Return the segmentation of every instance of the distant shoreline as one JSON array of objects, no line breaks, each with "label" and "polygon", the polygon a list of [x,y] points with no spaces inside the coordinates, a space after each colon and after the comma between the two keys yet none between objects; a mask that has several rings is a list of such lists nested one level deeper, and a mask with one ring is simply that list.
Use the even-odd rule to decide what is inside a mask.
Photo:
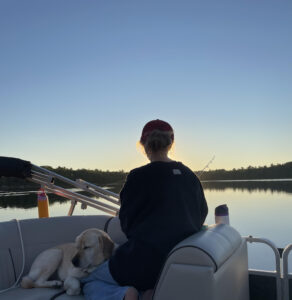
[{"label": "distant shoreline", "polygon": [[[279,181],[292,181],[292,162],[286,162],[288,163],[261,167],[252,167],[229,170],[228,171],[223,169],[206,171],[202,173],[195,171],[201,181],[206,183],[211,182],[236,182],[240,183],[241,182],[254,181],[261,182],[268,181],[272,182]],[[105,186],[111,185],[114,186],[122,186],[126,179],[128,173],[121,170],[116,172],[110,171],[93,170],[79,169],[75,170],[62,167],[54,168],[46,166],[44,167],[70,179],[75,180],[80,178],[84,180],[98,185]],[[16,178],[0,177],[0,189],[15,189],[19,190],[20,188],[27,189],[38,189],[40,185],[28,181]],[[57,186],[59,184],[57,180],[56,182]]]},{"label": "distant shoreline", "polygon": [[267,166],[259,167],[254,167],[250,166],[247,168],[236,169],[230,170],[221,169],[217,170],[211,170],[204,172],[200,175],[200,180],[259,180],[265,180],[288,179],[292,179],[292,162],[288,162],[283,164],[272,165],[268,167]]},{"label": "distant shoreline", "polygon": [[280,178],[278,179],[239,179],[235,180],[231,179],[221,180],[201,180],[201,182],[213,182],[211,183],[220,182],[239,182],[286,182],[284,181],[292,182],[292,178]]}]

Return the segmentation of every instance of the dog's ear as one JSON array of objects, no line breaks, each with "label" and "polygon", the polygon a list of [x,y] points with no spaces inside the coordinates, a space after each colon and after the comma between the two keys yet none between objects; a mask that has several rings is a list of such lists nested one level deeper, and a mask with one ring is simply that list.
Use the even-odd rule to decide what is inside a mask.
[{"label": "dog's ear", "polygon": [[114,244],[113,242],[108,236],[104,235],[100,235],[99,237],[99,241],[101,249],[103,253],[105,259],[109,259],[112,254],[114,248]]},{"label": "dog's ear", "polygon": [[75,240],[76,248],[79,250],[83,249],[84,243],[84,241],[82,233],[81,234],[77,236]]}]

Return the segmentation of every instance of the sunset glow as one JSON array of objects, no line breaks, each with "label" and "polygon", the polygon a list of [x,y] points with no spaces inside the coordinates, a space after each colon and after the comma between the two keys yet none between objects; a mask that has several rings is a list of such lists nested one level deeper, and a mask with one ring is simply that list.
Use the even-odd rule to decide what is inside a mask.
[{"label": "sunset glow", "polygon": [[201,170],[215,154],[215,159],[210,166],[211,169],[223,168],[228,169],[252,166],[261,166],[291,161],[292,145],[292,2],[262,1],[146,1],[142,2],[124,1],[64,1],[10,0],[0,2],[0,32],[1,36],[0,77],[1,126],[0,133],[0,155],[21,158],[38,165],[44,165],[109,170],[128,170],[146,163],[147,159],[136,146],[145,122],[157,118],[168,121],[175,130],[175,147],[172,152],[172,158],[183,162],[194,170]]}]

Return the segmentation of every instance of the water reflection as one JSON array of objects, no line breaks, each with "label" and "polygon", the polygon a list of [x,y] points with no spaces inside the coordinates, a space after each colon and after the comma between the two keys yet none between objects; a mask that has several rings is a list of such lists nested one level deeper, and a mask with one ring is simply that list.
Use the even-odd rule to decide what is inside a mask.
[{"label": "water reflection", "polygon": [[[284,180],[267,180],[245,181],[202,181],[203,189],[204,187],[205,192],[210,191],[221,191],[226,193],[229,190],[236,192],[240,191],[243,192],[248,192],[252,193],[257,192],[276,193],[283,192],[288,194],[292,194],[292,179],[288,179]],[[37,190],[26,190],[24,185],[24,189],[20,191],[11,191],[7,187],[5,191],[0,191],[0,208],[22,208],[27,209],[32,208],[37,206],[37,196],[36,198]],[[64,203],[70,200],[58,196],[54,194],[49,194],[50,203]],[[122,183],[120,183],[105,187],[118,194],[122,187]],[[82,194],[91,196],[93,196],[85,192],[81,192]],[[70,189],[71,191],[75,191],[80,192],[78,189]]]},{"label": "water reflection", "polygon": [[232,189],[235,191],[237,190],[244,191],[246,190],[252,192],[256,191],[277,192],[283,192],[287,193],[292,194],[292,179],[286,179],[284,180],[241,180],[231,181],[233,180],[228,181],[224,180],[225,181],[202,181],[202,184],[205,190],[214,190],[223,191],[227,189]]},{"label": "water reflection", "polygon": [[[37,192],[39,191],[11,191],[5,190],[7,191],[0,191],[0,208],[18,208],[29,209],[37,206]],[[50,204],[59,203],[65,203],[71,200],[59,196],[54,194],[48,193],[49,199]],[[92,194],[82,191],[76,188],[71,188],[73,189],[68,189],[68,190],[92,197]],[[120,187],[116,186],[112,187],[105,187],[117,193],[120,189]]]},{"label": "water reflection", "polygon": [[[0,192],[0,207],[3,208],[20,208],[27,209],[32,208],[37,206],[37,191],[29,191],[27,192]],[[55,195],[53,194],[49,194],[49,198],[50,204],[52,204],[56,202],[59,203],[63,203],[68,201],[69,200]]]}]

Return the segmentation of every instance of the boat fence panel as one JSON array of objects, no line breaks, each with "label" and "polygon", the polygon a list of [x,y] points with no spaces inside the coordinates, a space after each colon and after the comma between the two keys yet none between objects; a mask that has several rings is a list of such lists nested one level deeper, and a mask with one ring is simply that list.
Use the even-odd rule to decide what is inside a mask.
[{"label": "boat fence panel", "polygon": [[281,269],[281,259],[280,254],[277,248],[273,242],[267,239],[263,238],[257,238],[250,236],[246,237],[245,236],[246,241],[250,243],[260,243],[268,245],[273,251],[275,255],[276,269],[276,271],[272,272],[260,270],[254,270],[256,269],[249,270],[249,273],[255,275],[267,276],[271,276],[276,278],[276,294],[277,300],[282,300],[282,290]]}]

